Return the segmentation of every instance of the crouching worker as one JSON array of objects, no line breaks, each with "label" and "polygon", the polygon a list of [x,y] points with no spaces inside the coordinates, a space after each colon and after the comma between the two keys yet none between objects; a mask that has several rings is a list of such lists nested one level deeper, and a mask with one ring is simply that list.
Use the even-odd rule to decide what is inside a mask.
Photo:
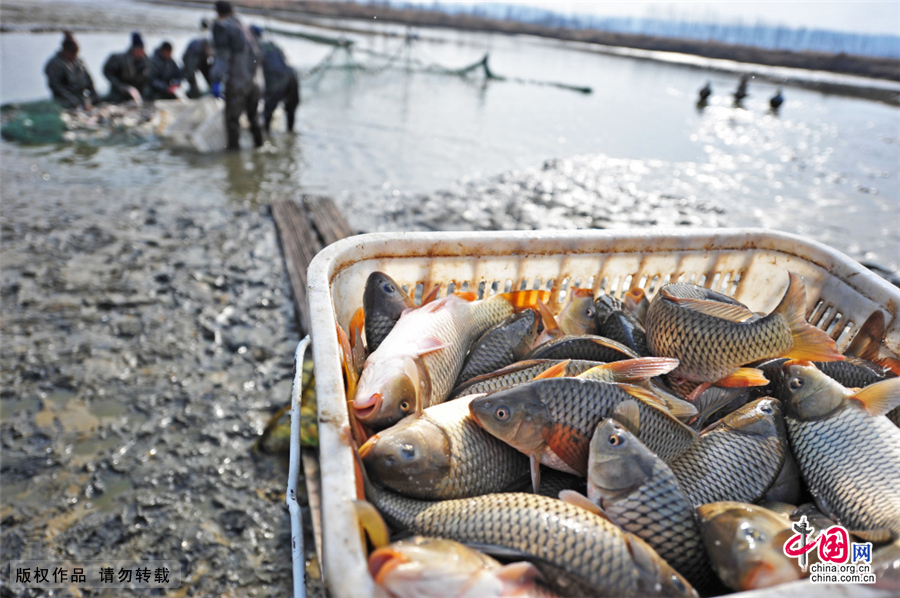
[{"label": "crouching worker", "polygon": [[97,99],[92,79],[84,64],[78,57],[79,48],[71,32],[64,32],[64,37],[61,48],[47,63],[44,70],[48,80],[48,85],[56,102],[66,108],[74,108],[82,106],[90,109]]},{"label": "crouching worker", "polygon": [[131,47],[124,52],[111,55],[104,64],[103,71],[111,86],[109,98],[110,102],[119,103],[131,100],[140,105],[143,101],[142,93],[149,83],[150,69],[150,62],[145,53],[143,41],[139,33],[133,32],[132,37]]},{"label": "crouching worker", "polygon": [[172,57],[172,45],[165,40],[155,51],[151,61],[150,82],[144,94],[145,99],[150,100],[164,99],[169,100],[176,99],[175,91],[181,86],[182,72]]},{"label": "crouching worker", "polygon": [[300,103],[300,86],[296,71],[289,65],[282,49],[273,42],[262,39],[263,31],[259,26],[251,26],[251,31],[257,39],[262,57],[262,68],[265,86],[264,99],[264,115],[263,120],[265,132],[269,133],[273,114],[279,103],[283,103],[287,122],[287,130],[291,133],[294,129],[295,113]]}]

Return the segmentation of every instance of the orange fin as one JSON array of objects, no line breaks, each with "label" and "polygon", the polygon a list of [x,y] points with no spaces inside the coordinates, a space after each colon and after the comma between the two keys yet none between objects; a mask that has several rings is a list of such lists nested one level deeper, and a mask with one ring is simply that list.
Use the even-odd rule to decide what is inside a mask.
[{"label": "orange fin", "polygon": [[793,347],[788,353],[782,356],[791,359],[798,359],[814,361],[839,361],[845,358],[838,352],[835,341],[828,336],[825,332],[809,324],[805,319],[806,301],[806,292],[801,277],[793,272],[789,272],[789,285],[782,300],[770,316],[779,315],[784,318],[790,328],[793,339]]},{"label": "orange fin", "polygon": [[363,308],[358,308],[354,313],[350,321],[349,328],[349,335],[352,349],[356,347],[355,340],[356,335],[354,334],[358,331],[363,331],[365,328],[365,313]]},{"label": "orange fin", "polygon": [[630,359],[610,363],[594,367],[579,376],[586,377],[589,372],[605,370],[613,374],[614,381],[621,382],[641,382],[653,377],[665,374],[678,367],[679,361],[673,358],[657,357],[648,357],[644,358]]},{"label": "orange fin", "polygon": [[571,505],[581,508],[609,521],[609,517],[602,508],[594,503],[587,497],[574,490],[562,490],[559,494],[559,500]]},{"label": "orange fin", "polygon": [[542,431],[544,439],[549,447],[559,458],[582,476],[586,476],[590,441],[590,437],[570,425],[556,423],[546,427]]},{"label": "orange fin", "polygon": [[900,376],[900,358],[892,357],[882,357],[874,361],[874,363],[887,369],[894,373],[895,375]]},{"label": "orange fin", "polygon": [[360,532],[368,536],[369,540],[375,549],[386,547],[389,543],[389,533],[386,525],[379,511],[370,503],[364,500],[354,500],[353,505],[360,527]]},{"label": "orange fin", "polygon": [[427,295],[423,297],[421,305],[425,305],[437,299],[440,291],[441,285],[437,283]]},{"label": "orange fin", "polygon": [[542,322],[546,331],[556,330],[560,329],[554,315],[548,306],[542,301],[538,300],[537,305],[538,312],[541,317]]},{"label": "orange fin", "polygon": [[738,369],[730,375],[715,382],[714,385],[729,388],[742,388],[750,386],[766,386],[771,382],[760,369],[743,367]]},{"label": "orange fin", "polygon": [[543,372],[534,377],[533,380],[545,379],[562,377],[566,377],[566,369],[571,360],[565,360],[552,366]]},{"label": "orange fin", "polygon": [[352,355],[352,351],[347,334],[339,324],[335,324],[342,352],[342,365],[345,377],[346,393],[346,398],[349,400],[354,397],[358,380],[357,371],[353,366]]},{"label": "orange fin", "polygon": [[900,406],[900,377],[888,379],[872,384],[853,393],[849,398],[860,403],[863,408],[873,416],[884,415],[896,407]]},{"label": "orange fin", "polygon": [[672,295],[664,289],[660,291],[664,297],[676,303],[680,306],[702,314],[736,323],[740,323],[756,317],[756,314],[743,306],[716,301],[687,298],[680,298]]},{"label": "orange fin", "polygon": [[551,292],[538,290],[523,290],[497,295],[505,298],[513,307],[516,312],[522,311],[525,309],[537,309],[539,301],[546,303],[550,300]]},{"label": "orange fin", "polygon": [[853,340],[845,351],[845,355],[857,357],[874,363],[879,358],[879,349],[885,330],[885,322],[883,312],[877,310],[870,315],[860,328]]},{"label": "orange fin", "polygon": [[477,293],[466,291],[462,291],[458,292],[455,292],[452,294],[468,302],[472,302],[477,300]]}]

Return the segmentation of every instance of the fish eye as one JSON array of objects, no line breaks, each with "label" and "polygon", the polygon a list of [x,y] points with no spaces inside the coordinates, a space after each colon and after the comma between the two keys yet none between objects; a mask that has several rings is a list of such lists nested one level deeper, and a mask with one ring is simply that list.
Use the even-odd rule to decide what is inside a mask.
[{"label": "fish eye", "polygon": [[673,574],[671,577],[671,581],[676,590],[680,593],[686,592],[687,588],[685,586],[683,582],[677,575]]},{"label": "fish eye", "polygon": [[595,315],[596,311],[593,306],[587,308],[586,312],[586,316],[589,318],[593,318]]},{"label": "fish eye", "polygon": [[608,439],[608,443],[612,446],[618,446],[623,443],[623,439],[621,438],[616,434],[611,434]]},{"label": "fish eye", "polygon": [[408,412],[410,409],[410,402],[406,400],[405,400],[400,403],[400,409],[405,412]]},{"label": "fish eye", "polygon": [[797,390],[802,387],[804,383],[803,379],[799,377],[791,378],[789,385],[792,390]]},{"label": "fish eye", "polygon": [[403,444],[400,448],[400,453],[403,458],[410,460],[415,457],[415,450],[413,446],[409,444]]},{"label": "fish eye", "polygon": [[764,413],[768,414],[772,414],[773,410],[771,406],[769,405],[765,405],[760,408],[760,410]]},{"label": "fish eye", "polygon": [[505,421],[509,416],[509,410],[505,407],[501,406],[496,409],[495,414],[498,420]]}]

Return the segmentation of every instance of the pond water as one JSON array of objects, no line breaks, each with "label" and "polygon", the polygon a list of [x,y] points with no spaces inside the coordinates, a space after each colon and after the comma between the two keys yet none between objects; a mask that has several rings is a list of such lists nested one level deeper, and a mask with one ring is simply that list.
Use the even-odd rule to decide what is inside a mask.
[{"label": "pond water", "polygon": [[[298,135],[276,132],[265,149],[233,155],[195,156],[169,152],[155,139],[125,147],[14,147],[4,142],[5,150],[33,160],[52,177],[75,182],[87,178],[105,187],[145,187],[151,194],[178,190],[190,202],[256,201],[311,193],[332,195],[360,231],[389,230],[401,225],[395,214],[409,207],[424,215],[402,227],[443,228],[441,198],[434,193],[467,183],[466,200],[477,202],[479,185],[502,173],[515,179],[517,172],[539,169],[548,160],[590,155],[601,159],[575,161],[575,170],[608,166],[634,173],[625,184],[597,189],[591,210],[602,212],[604,191],[630,194],[637,205],[647,193],[715,206],[719,225],[768,227],[802,234],[832,245],[858,259],[873,261],[895,270],[900,266],[900,108],[883,104],[788,87],[780,114],[769,113],[767,100],[776,92],[773,84],[753,80],[743,108],[733,108],[730,94],[739,77],[686,66],[599,53],[581,46],[527,37],[425,29],[407,46],[399,27],[368,25],[365,32],[352,33],[290,25],[268,18],[244,16],[245,22],[336,37],[342,34],[357,42],[352,56],[339,50],[330,65],[363,64],[367,69],[331,68],[303,80]],[[59,44],[59,33],[2,33],[2,102],[39,98],[47,94],[41,67]],[[203,11],[153,8],[154,29],[143,34],[149,51],[168,38],[179,57]],[[101,73],[103,58],[127,44],[127,28],[119,32],[78,32],[81,52],[102,94],[107,87]],[[492,72],[505,77],[592,87],[590,94],[530,83],[486,80],[480,71],[463,78],[421,70],[423,64],[457,68],[479,61],[488,52]],[[306,72],[333,50],[330,46],[272,33],[295,66]],[[709,79],[715,94],[703,111],[695,106],[696,92]],[[570,221],[562,225],[585,226],[574,210]],[[616,217],[629,225],[627,212]]]}]

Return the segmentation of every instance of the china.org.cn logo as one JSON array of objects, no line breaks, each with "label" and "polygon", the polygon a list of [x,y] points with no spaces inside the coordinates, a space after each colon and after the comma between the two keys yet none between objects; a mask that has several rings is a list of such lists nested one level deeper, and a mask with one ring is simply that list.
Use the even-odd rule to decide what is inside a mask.
[{"label": "china.org.cn logo", "polygon": [[[784,543],[783,550],[786,556],[798,559],[798,563],[803,573],[809,573],[810,581],[814,583],[875,583],[875,576],[872,572],[871,564],[872,558],[872,542],[851,543],[849,534],[843,526],[834,525],[815,536],[813,527],[808,524],[807,516],[803,515],[799,521],[792,524],[792,530],[796,533]],[[809,555],[815,548],[819,562],[809,565]]]}]

